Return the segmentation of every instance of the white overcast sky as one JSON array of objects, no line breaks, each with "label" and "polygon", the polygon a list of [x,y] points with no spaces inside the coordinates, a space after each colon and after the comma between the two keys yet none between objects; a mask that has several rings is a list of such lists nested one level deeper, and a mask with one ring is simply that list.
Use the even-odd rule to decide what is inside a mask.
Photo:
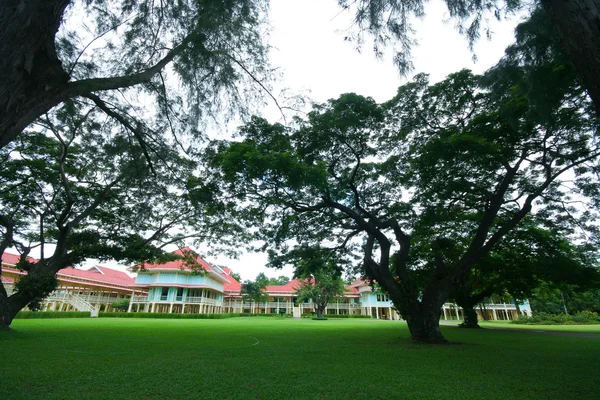
[{"label": "white overcast sky", "polygon": [[[344,31],[351,26],[352,16],[349,12],[341,12],[336,0],[271,0],[270,18],[272,27],[270,42],[273,49],[271,56],[272,65],[279,68],[282,76],[273,91],[276,96],[280,90],[307,95],[315,102],[322,102],[348,92],[352,92],[372,97],[380,103],[394,96],[398,87],[411,79],[401,77],[393,64],[390,56],[381,60],[376,59],[367,41],[362,53],[355,50],[354,45],[344,41]],[[458,34],[452,21],[446,22],[449,17],[441,0],[431,0],[426,7],[426,18],[415,21],[413,25],[419,45],[413,49],[414,73],[429,73],[431,82],[437,82],[449,74],[467,67],[480,74],[496,63],[503,54],[504,50],[514,39],[514,26],[521,20],[517,17],[499,22],[494,20],[490,22],[493,33],[492,40],[482,39],[474,47],[478,60],[474,63],[465,38]],[[224,257],[207,257],[207,261],[230,267],[244,279],[254,279],[260,271],[271,277],[282,275],[293,276],[293,269],[273,270],[265,267],[267,259],[266,254],[248,253],[235,260]],[[281,115],[275,105],[271,104],[262,111],[265,117],[273,122],[281,122]],[[122,270],[127,266],[117,266],[111,262],[105,264]],[[91,259],[87,265],[96,263]],[[203,249],[197,248],[201,254]]]}]

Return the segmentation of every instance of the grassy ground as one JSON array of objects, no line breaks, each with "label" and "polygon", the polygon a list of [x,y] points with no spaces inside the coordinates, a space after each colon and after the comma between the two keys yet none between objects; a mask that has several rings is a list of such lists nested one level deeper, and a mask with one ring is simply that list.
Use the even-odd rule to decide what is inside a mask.
[{"label": "grassy ground", "polygon": [[323,321],[280,319],[255,317],[212,320],[79,319],[37,320],[15,320],[12,331],[0,332],[0,399],[301,399],[580,399],[595,399],[600,397],[600,376],[597,369],[600,356],[600,339],[547,336],[488,330],[465,330],[453,327],[442,327],[448,339],[464,343],[450,346],[413,345],[408,339],[406,325],[400,322],[369,320],[333,320]]},{"label": "grassy ground", "polygon": [[591,333],[600,333],[600,324],[590,325],[534,325],[514,324],[510,324],[509,321],[480,321],[479,323],[481,327],[488,328],[515,329],[529,330],[548,331],[570,332]]}]

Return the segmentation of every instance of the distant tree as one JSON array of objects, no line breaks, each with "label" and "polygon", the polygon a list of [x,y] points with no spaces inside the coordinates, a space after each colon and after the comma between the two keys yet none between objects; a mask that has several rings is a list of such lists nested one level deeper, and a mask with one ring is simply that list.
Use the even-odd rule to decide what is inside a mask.
[{"label": "distant tree", "polygon": [[295,269],[294,278],[298,278],[301,282],[300,286],[295,292],[299,301],[304,301],[311,300],[316,314],[318,318],[322,318],[324,311],[331,300],[344,294],[344,283],[341,277],[343,269],[343,261],[337,258],[329,250],[316,247],[302,247],[293,250],[279,257],[271,257],[269,265],[272,267],[280,267],[287,264],[293,265]]},{"label": "distant tree", "polygon": [[267,277],[265,273],[261,272],[256,276],[255,281],[259,283],[263,288],[267,286],[274,285],[283,285],[287,284],[290,280],[287,276],[283,276],[283,275],[276,278],[271,278]]},{"label": "distant tree", "polygon": [[572,314],[583,311],[587,311],[600,313],[600,288],[581,288],[577,285],[562,284],[559,288],[554,285],[543,284],[536,289],[530,299],[530,304],[533,312],[543,312],[555,314],[565,313]]},{"label": "distant tree", "polygon": [[121,299],[112,303],[111,306],[121,312],[127,311],[129,307],[130,301],[130,299]]},{"label": "distant tree", "polygon": [[343,295],[344,291],[344,287],[342,278],[332,275],[327,271],[317,271],[301,281],[300,287],[295,292],[299,302],[311,300],[313,305],[314,310],[318,318],[323,318],[323,313],[329,303],[335,298]]},{"label": "distant tree", "polygon": [[253,306],[257,303],[266,301],[268,298],[267,294],[263,291],[264,287],[259,281],[253,281],[247,280],[242,283],[241,288],[242,300],[250,303],[250,309],[253,314]]},{"label": "distant tree", "polygon": [[241,282],[242,281],[241,276],[239,273],[236,273],[232,271],[231,273],[231,277],[235,279],[237,282]]},{"label": "distant tree", "polygon": [[270,278],[269,278],[262,272],[258,274],[255,279],[255,282],[259,284],[261,288],[264,288],[272,283],[270,283]]},{"label": "distant tree", "polygon": [[545,229],[527,222],[515,229],[470,271],[451,297],[465,312],[464,328],[479,328],[475,307],[494,295],[505,296],[514,301],[518,311],[519,300],[529,299],[540,286],[562,287],[566,285],[576,285],[582,289],[600,286],[600,272],[597,267],[596,250],[584,245],[575,245],[556,230]]},{"label": "distant tree", "polygon": [[281,286],[285,285],[290,282],[290,281],[289,277],[281,275],[280,277],[274,278],[271,279],[271,285],[281,285]]}]

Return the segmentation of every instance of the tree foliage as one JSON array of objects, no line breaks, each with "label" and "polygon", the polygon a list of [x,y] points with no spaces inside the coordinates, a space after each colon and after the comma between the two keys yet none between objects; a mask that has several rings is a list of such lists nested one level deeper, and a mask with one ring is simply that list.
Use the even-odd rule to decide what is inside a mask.
[{"label": "tree foliage", "polygon": [[[572,234],[585,229],[595,234],[593,201],[598,198],[597,160],[600,150],[597,145],[598,121],[584,91],[574,80],[560,79],[572,65],[560,63],[560,57],[534,61],[552,66],[535,70],[556,84],[556,95],[548,108],[537,107],[531,96],[529,79],[531,62],[513,62],[508,58],[482,77],[465,70],[450,75],[444,81],[430,85],[426,75],[417,75],[413,81],[399,88],[397,96],[383,104],[355,94],[346,94],[316,107],[304,120],[296,120],[296,127],[285,127],[257,117],[239,129],[240,141],[216,141],[205,154],[207,170],[206,182],[220,183],[221,199],[238,199],[228,203],[231,214],[260,228],[256,233],[277,256],[297,247],[319,245],[345,252],[361,251],[363,257],[362,272],[383,287],[408,323],[413,339],[434,342],[444,342],[438,326],[440,308],[469,272],[529,215],[553,225],[570,226]],[[586,203],[587,207],[573,208],[573,202]],[[220,201],[216,194],[210,201]]]},{"label": "tree foliage", "polygon": [[299,301],[312,301],[313,307],[318,318],[323,318],[324,311],[332,300],[344,294],[344,283],[341,276],[343,268],[338,261],[328,250],[316,247],[301,247],[284,255],[276,260],[271,260],[271,264],[281,265],[287,263],[294,265],[295,271],[294,277],[300,279],[301,283],[295,292]]},{"label": "tree foliage", "polygon": [[[596,111],[600,116],[600,80],[597,75],[600,65],[600,26],[597,22],[600,17],[600,0],[538,0],[531,2],[520,0],[444,0],[450,20],[454,21],[459,32],[467,38],[470,50],[482,33],[487,37],[493,35],[488,23],[491,18],[500,20],[504,17],[519,11],[530,9],[533,15],[542,13],[552,31],[553,41],[558,43],[563,53],[568,56],[583,84],[595,105]],[[405,74],[412,70],[411,49],[416,42],[411,24],[414,17],[424,17],[426,0],[338,0],[339,5],[354,13],[354,27],[345,39],[354,41],[361,47],[366,38],[371,38],[376,55],[382,55],[384,46],[392,46],[395,51],[394,59],[401,73]],[[543,92],[552,87],[539,87]]]},{"label": "tree foliage", "polygon": [[121,299],[112,303],[111,306],[121,312],[124,312],[128,310],[130,302],[130,299]]},{"label": "tree foliage", "polygon": [[[416,43],[412,26],[413,19],[425,17],[425,7],[426,1],[420,0],[338,0],[339,5],[353,13],[354,17],[354,25],[346,39],[355,42],[360,46],[367,40],[371,38],[376,55],[381,55],[386,47],[392,46],[395,51],[394,61],[404,75],[413,69],[411,50]],[[490,17],[498,19],[507,14],[514,13],[521,8],[523,2],[519,0],[485,0],[481,1],[465,0],[444,0],[450,18],[455,24],[460,33],[466,35],[470,49],[480,37],[482,32],[487,36],[492,35],[487,21]]]},{"label": "tree foliage", "polygon": [[[132,263],[157,259],[166,260],[162,248],[169,244],[182,244],[187,240],[226,238],[226,225],[219,223],[212,228],[207,225],[211,217],[191,203],[186,187],[196,168],[195,162],[178,154],[172,147],[155,139],[156,151],[148,153],[118,124],[102,118],[100,111],[92,107],[81,109],[79,102],[62,105],[55,113],[45,115],[33,129],[0,150],[0,190],[3,200],[0,206],[0,253],[13,246],[22,255],[18,267],[28,273],[16,282],[16,293],[7,298],[5,288],[0,285],[0,305],[3,324],[7,325],[18,310],[28,304],[33,306],[53,290],[56,284],[55,274],[59,269],[79,264],[86,258],[110,259]],[[40,251],[40,260],[34,264],[27,257],[34,248]]]},{"label": "tree foliage", "polygon": [[253,281],[247,280],[242,283],[241,288],[242,300],[250,303],[251,313],[253,309],[252,305],[261,302],[268,300],[268,296],[264,290],[264,285],[259,280]]},{"label": "tree foliage", "polygon": [[[256,87],[264,87],[270,74],[266,58],[267,48],[264,43],[267,2],[262,0],[186,0],[182,1],[110,0],[91,1],[75,0],[54,0],[25,2],[10,0],[0,4],[0,72],[3,77],[0,87],[0,146],[5,146],[17,137],[28,126],[53,108],[69,100],[93,104],[127,128],[132,139],[151,147],[152,139],[169,131],[179,139],[186,134],[195,134],[200,120],[219,110],[238,110],[240,105],[256,95]],[[142,104],[153,104],[150,108]]]},{"label": "tree foliage", "polygon": [[555,225],[552,230],[538,227],[528,218],[505,237],[489,254],[482,258],[467,275],[451,296],[465,312],[464,327],[478,327],[477,315],[474,309],[479,304],[487,302],[494,295],[501,296],[514,302],[518,310],[519,301],[530,299],[540,287],[552,287],[557,288],[574,285],[582,289],[597,287],[600,283],[600,272],[595,247],[588,244],[578,245],[570,242]]}]

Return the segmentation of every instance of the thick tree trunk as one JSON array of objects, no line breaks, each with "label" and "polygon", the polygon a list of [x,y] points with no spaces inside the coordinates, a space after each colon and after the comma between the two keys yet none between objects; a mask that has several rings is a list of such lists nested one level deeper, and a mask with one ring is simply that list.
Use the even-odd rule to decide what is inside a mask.
[{"label": "thick tree trunk", "polygon": [[446,344],[450,342],[441,334],[439,323],[441,312],[441,307],[431,303],[429,304],[417,303],[406,312],[406,319],[409,330],[411,334],[411,339],[415,342],[429,344]]},{"label": "thick tree trunk", "polygon": [[459,327],[468,328],[481,328],[478,324],[478,318],[477,313],[474,307],[463,307],[464,314],[465,318],[463,323],[459,325],[461,326]]},{"label": "thick tree trunk", "polygon": [[600,116],[600,0],[542,0],[542,4],[549,16],[553,27],[563,48],[573,62],[582,80],[583,84],[595,105],[596,111]]},{"label": "thick tree trunk", "polygon": [[28,303],[28,302],[23,296],[18,294],[15,294],[9,297],[0,296],[0,329],[9,329],[10,326],[17,313],[23,309]]},{"label": "thick tree trunk", "polygon": [[40,115],[39,105],[46,99],[53,96],[67,85],[69,78],[57,56],[55,45],[55,36],[61,23],[63,14],[70,0],[5,0],[0,3],[0,75],[3,79],[0,83],[0,148],[11,142],[33,119],[30,114],[34,112]]},{"label": "thick tree trunk", "polygon": [[326,307],[326,305],[318,305],[315,307],[315,311],[318,319],[319,317],[319,319],[323,318],[323,313]]}]

